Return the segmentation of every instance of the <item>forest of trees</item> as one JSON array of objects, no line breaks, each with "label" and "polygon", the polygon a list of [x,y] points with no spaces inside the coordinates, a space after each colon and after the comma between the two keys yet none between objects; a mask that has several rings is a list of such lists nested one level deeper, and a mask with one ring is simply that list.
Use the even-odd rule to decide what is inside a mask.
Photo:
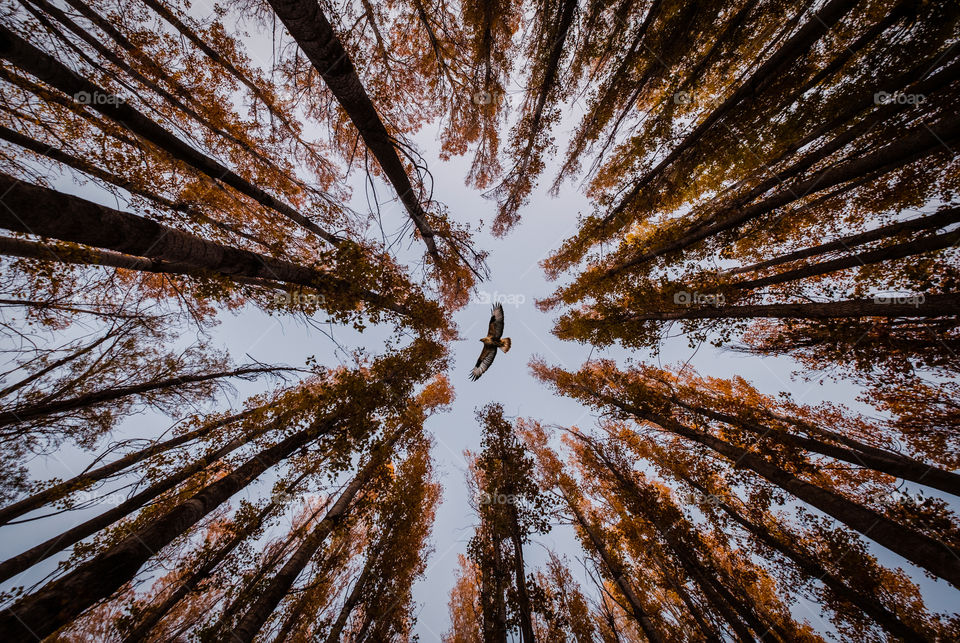
[{"label": "forest of trees", "polygon": [[[940,611],[930,603],[960,605],[960,55],[960,2],[913,0],[559,0],[552,2],[413,0],[9,0],[0,7],[0,504],[0,532],[29,524],[32,541],[0,560],[0,641],[414,641],[444,485],[463,483],[438,473],[433,432],[466,382],[464,365],[451,363],[456,320],[498,260],[481,246],[547,214],[528,207],[535,195],[574,185],[592,206],[538,265],[557,288],[539,295],[537,310],[552,317],[552,339],[583,345],[591,357],[575,368],[541,357],[526,364],[532,384],[585,409],[583,426],[508,415],[506,400],[490,399],[468,427],[480,449],[465,453],[472,515],[455,578],[429,589],[430,600],[449,600],[446,642],[960,641],[960,610]],[[799,378],[836,384],[821,404],[659,359],[666,341],[793,361]],[[221,317],[246,311],[305,323],[326,352],[296,365],[265,363],[217,348],[210,338]],[[492,215],[478,223],[435,198],[433,173],[412,137],[436,130],[431,157],[465,160],[466,184]],[[324,341],[326,324],[387,337],[351,350]],[[71,478],[50,477],[43,464],[67,452],[84,460]],[[575,545],[567,551],[543,546],[545,535],[564,531]],[[149,416],[166,428],[141,434]]]}]

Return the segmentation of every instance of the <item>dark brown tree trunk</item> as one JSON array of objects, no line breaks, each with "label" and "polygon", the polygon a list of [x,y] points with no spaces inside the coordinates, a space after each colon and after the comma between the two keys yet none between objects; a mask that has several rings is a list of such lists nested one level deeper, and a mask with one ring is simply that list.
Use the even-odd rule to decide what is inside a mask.
[{"label": "dark brown tree trunk", "polygon": [[652,169],[646,173],[637,181],[632,189],[606,217],[604,221],[611,221],[618,217],[639,195],[644,187],[678,158],[697,143],[710,128],[734,109],[737,104],[751,96],[765,83],[775,76],[776,70],[788,62],[797,58],[805,52],[835,24],[857,5],[856,0],[832,0],[815,14],[779,49],[772,55],[719,106],[715,109],[702,121]]},{"label": "dark brown tree trunk", "polygon": [[686,403],[676,399],[664,398],[677,405],[705,416],[748,431],[763,437],[769,437],[788,445],[797,447],[913,482],[941,490],[960,497],[960,475],[900,454],[875,448],[848,438],[843,440],[853,448],[842,447],[811,438],[798,435],[696,405]]},{"label": "dark brown tree trunk", "polygon": [[369,554],[362,570],[350,593],[345,600],[337,617],[325,639],[325,643],[339,643],[344,628],[350,615],[360,601],[361,595],[364,589],[371,578],[373,566],[376,561],[375,555]]},{"label": "dark brown tree trunk", "polygon": [[[7,207],[0,209],[0,227],[19,232],[102,248],[154,260],[158,265],[156,270],[161,273],[165,261],[176,267],[193,266],[197,274],[208,272],[234,279],[239,277],[272,280],[329,292],[358,292],[348,281],[323,272],[249,251],[222,245],[132,214],[110,208],[76,197],[26,183],[0,173],[0,189]],[[362,298],[377,307],[409,316],[410,312],[373,292],[359,291]]]},{"label": "dark brown tree trunk", "polygon": [[725,306],[661,312],[624,315],[624,321],[663,321],[689,319],[740,319],[763,318],[828,319],[851,317],[926,317],[955,316],[960,314],[960,296],[951,292],[947,294],[924,295],[922,303],[887,303],[874,299],[863,299],[816,303],[787,303]]},{"label": "dark brown tree trunk", "polygon": [[837,271],[860,267],[953,247],[960,238],[960,230],[921,238],[907,242],[890,245],[857,254],[808,265],[781,273],[756,279],[732,283],[733,287],[739,290],[753,289],[831,273]]},{"label": "dark brown tree trunk", "polygon": [[511,532],[510,537],[514,552],[514,574],[517,593],[517,601],[519,609],[521,639],[522,643],[535,643],[534,631],[532,621],[532,611],[529,594],[527,590],[525,569],[523,557],[522,540],[516,513],[513,512],[511,523]]},{"label": "dark brown tree trunk", "polygon": [[398,430],[380,447],[371,456],[368,462],[355,476],[342,492],[334,504],[264,589],[261,590],[257,599],[244,614],[236,628],[231,633],[230,640],[245,643],[252,641],[276,607],[286,595],[295,581],[334,528],[346,518],[352,507],[356,496],[372,477],[402,435],[402,430]]},{"label": "dark brown tree trunk", "polygon": [[720,232],[732,229],[796,200],[798,195],[806,195],[824,190],[875,172],[889,172],[924,157],[938,152],[941,146],[950,146],[960,135],[960,117],[948,117],[928,126],[924,126],[881,148],[857,158],[847,160],[825,169],[808,178],[786,186],[760,202],[718,216],[709,224],[694,227],[677,240],[643,252],[607,270],[607,277],[660,256],[685,249],[700,241]]},{"label": "dark brown tree trunk", "polygon": [[761,262],[727,271],[725,275],[734,275],[757,271],[795,261],[836,251],[849,250],[860,245],[881,239],[893,237],[902,233],[941,228],[960,221],[960,206],[941,210],[933,214],[879,227],[869,231],[849,236],[822,244],[789,253]]},{"label": "dark brown tree trunk", "polygon": [[[343,240],[326,232],[288,205],[247,181],[215,160],[194,149],[126,103],[119,99],[108,101],[92,101],[91,108],[121,125],[139,137],[149,142],[216,181],[221,181],[257,202],[289,218],[332,244],[338,244]],[[5,27],[0,26],[0,56],[16,67],[34,76],[68,95],[110,96],[111,94],[88,80],[79,76],[67,67]]]},{"label": "dark brown tree trunk", "polygon": [[175,473],[160,480],[111,509],[96,516],[15,556],[0,563],[0,582],[4,581],[123,518],[182,483],[231,452],[249,443],[267,431],[271,427],[266,427],[242,435],[179,470]]},{"label": "dark brown tree trunk", "polygon": [[116,545],[57,580],[24,597],[0,613],[0,638],[8,640],[30,640],[47,636],[72,620],[87,608],[108,597],[134,577],[142,565],[159,551],[264,472],[304,446],[338,426],[334,421],[324,420],[294,434],[277,444],[264,450],[224,477],[208,485],[199,492],[132,534]]},{"label": "dark brown tree trunk", "polygon": [[564,497],[575,518],[577,523],[587,535],[591,543],[601,559],[610,579],[617,585],[628,602],[631,615],[651,643],[664,643],[664,640],[645,611],[636,593],[621,567],[613,558],[607,550],[606,546],[589,523],[574,500],[563,491]]},{"label": "dark brown tree trunk", "polygon": [[[632,513],[650,523],[676,557],[680,564],[742,640],[747,641],[765,638],[772,630],[776,630],[780,640],[788,640],[779,628],[762,623],[750,605],[733,594],[720,580],[721,573],[704,563],[699,552],[678,533],[674,525],[669,524],[655,510],[648,510],[651,506],[656,507],[659,503],[657,498],[641,492],[637,485],[630,476],[608,458],[601,448],[591,440],[579,436],[615,478],[619,493]],[[752,628],[755,638],[747,628],[746,624]]]},{"label": "dark brown tree trunk", "polygon": [[[271,513],[283,503],[275,500],[270,502],[247,524],[237,529],[235,535],[225,542],[214,554],[204,561],[159,605],[151,605],[140,614],[138,622],[131,626],[123,638],[123,643],[136,643],[147,640],[148,635],[167,613],[211,575],[216,568],[253,532],[257,530]],[[284,492],[289,493],[308,476],[309,472],[300,476],[285,487]]]},{"label": "dark brown tree trunk", "polygon": [[210,373],[182,375],[166,379],[126,386],[105,388],[72,398],[53,401],[47,401],[30,405],[24,405],[0,412],[0,427],[22,422],[43,416],[74,411],[130,396],[178,387],[183,385],[246,375],[297,370],[290,367],[246,367],[227,371]]},{"label": "dark brown tree trunk", "polygon": [[492,551],[492,564],[480,565],[481,581],[481,611],[483,635],[486,642],[493,643],[505,643],[507,638],[505,590],[503,581],[504,573],[504,564],[502,558],[501,541],[486,529],[486,536]]},{"label": "dark brown tree trunk", "polygon": [[[908,641],[925,641],[926,637],[905,623],[895,614],[887,609],[873,595],[866,595],[850,586],[840,578],[828,570],[813,557],[777,537],[765,526],[757,524],[748,519],[727,502],[719,501],[717,505],[738,524],[746,530],[760,542],[783,555],[794,563],[808,578],[819,580],[840,599],[855,605],[892,635]],[[710,495],[706,488],[685,475],[675,472],[684,481],[705,495]]]},{"label": "dark brown tree trunk", "polygon": [[220,229],[242,237],[265,248],[270,248],[266,242],[230,224],[214,219],[197,209],[181,203],[177,203],[163,196],[137,186],[120,176],[109,172],[57,148],[35,140],[0,125],[0,138],[101,180],[177,212],[181,212],[190,218],[208,223]]},{"label": "dark brown tree trunk", "polygon": [[[141,272],[150,272],[156,274],[194,276],[204,276],[204,271],[192,264],[168,262],[125,254],[108,250],[76,247],[67,247],[15,238],[0,236],[0,255],[19,257],[69,264],[119,268]],[[281,284],[261,278],[254,278],[235,275],[230,279],[237,283],[253,285],[264,289],[273,290],[280,288]]]},{"label": "dark brown tree trunk", "polygon": [[395,190],[434,259],[439,261],[439,255],[434,238],[435,234],[427,220],[419,199],[396,149],[394,139],[388,132],[362,84],[350,58],[323,12],[319,4],[310,0],[269,0],[273,9],[348,115]]},{"label": "dark brown tree trunk", "polygon": [[786,471],[762,457],[710,434],[692,429],[672,419],[598,394],[605,402],[641,419],[652,422],[677,435],[703,445],[736,463],[738,467],[751,470],[770,482],[849,527],[938,577],[945,579],[956,587],[960,587],[960,552],[948,545],[896,522],[875,511],[832,491],[807,482]]},{"label": "dark brown tree trunk", "polygon": [[205,425],[184,434],[128,454],[110,463],[94,469],[86,471],[67,480],[0,509],[0,526],[28,512],[60,499],[77,490],[85,488],[93,483],[107,478],[139,462],[202,437],[217,429],[245,418],[259,409],[251,409],[241,413],[235,414]]}]

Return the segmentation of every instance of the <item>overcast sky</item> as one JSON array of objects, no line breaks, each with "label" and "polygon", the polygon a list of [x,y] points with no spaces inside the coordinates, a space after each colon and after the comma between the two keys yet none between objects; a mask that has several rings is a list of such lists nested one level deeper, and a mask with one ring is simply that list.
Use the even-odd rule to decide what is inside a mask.
[{"label": "overcast sky", "polygon": [[[447,602],[457,564],[457,554],[464,553],[475,521],[466,497],[464,449],[479,450],[480,438],[473,411],[489,402],[501,402],[509,417],[526,417],[564,426],[592,427],[595,419],[587,409],[568,399],[556,397],[532,378],[527,363],[535,354],[568,369],[577,369],[591,354],[591,346],[560,341],[550,333],[554,315],[538,312],[533,301],[549,294],[556,285],[546,282],[537,263],[575,231],[578,213],[591,210],[575,185],[565,184],[558,199],[547,196],[543,187],[535,191],[531,203],[522,210],[522,223],[505,239],[494,239],[485,232],[475,235],[476,245],[489,251],[490,279],[480,285],[480,294],[455,316],[463,340],[452,345],[453,368],[450,375],[457,395],[451,412],[434,417],[427,424],[436,441],[434,455],[444,491],[433,534],[434,551],[426,575],[415,587],[415,599],[422,605],[416,630],[422,641],[435,641],[448,626]],[[745,356],[704,345],[695,350],[681,337],[666,341],[659,359],[662,365],[690,362],[700,373],[719,377],[742,376],[766,393],[790,392],[799,403],[828,401],[855,404],[856,389],[847,385],[790,378],[797,365],[788,359]],[[300,366],[310,354],[326,365],[336,364],[335,346],[330,339],[294,320],[270,316],[250,308],[221,315],[221,324],[212,330],[213,344],[228,349],[237,363],[247,361],[245,355],[267,362]],[[435,198],[447,205],[453,220],[487,228],[495,215],[495,204],[463,185],[470,159],[439,160],[435,128],[427,128],[413,138],[435,178]],[[490,370],[478,382],[470,382],[467,376],[479,353],[489,317],[489,302],[499,297],[505,302],[505,334],[514,340],[509,354],[499,354]],[[78,512],[17,528],[5,528],[0,553],[7,557],[36,542],[38,532],[46,537],[89,516],[89,512]],[[575,569],[578,551],[569,528],[562,528],[536,539],[525,555],[531,566],[541,564],[546,546],[568,554]],[[68,450],[36,461],[32,469],[41,477],[69,475],[77,465],[89,463],[89,456]],[[333,336],[347,348],[363,346],[372,354],[382,353],[384,332],[374,328],[361,335],[346,329],[334,329]],[[153,435],[169,424],[163,418],[146,415],[127,420],[118,436]],[[923,581],[928,605],[934,609],[949,609],[956,596],[941,582]],[[262,381],[237,384],[238,396],[222,404],[239,404],[245,396],[274,385]],[[383,203],[384,222],[397,226],[404,222],[403,213],[391,202]],[[820,630],[828,628],[818,614],[801,607],[796,614]],[[885,551],[880,558],[889,564],[905,566],[916,580],[922,578],[915,568]],[[629,353],[614,349],[593,352],[593,357],[608,356],[622,361]],[[92,198],[98,195],[64,181],[60,188]],[[563,142],[573,121],[570,113],[555,135]],[[13,581],[16,586],[40,578],[37,569]],[[550,185],[556,168],[549,163],[543,183]],[[363,193],[358,191],[352,204],[359,209],[365,207]],[[631,352],[633,358],[651,360],[649,352]],[[54,560],[38,567],[43,574],[53,568]],[[392,195],[380,184],[381,202]],[[269,53],[269,35],[259,41]],[[421,252],[420,242],[412,242],[411,252]],[[203,2],[193,8],[200,14]]]}]

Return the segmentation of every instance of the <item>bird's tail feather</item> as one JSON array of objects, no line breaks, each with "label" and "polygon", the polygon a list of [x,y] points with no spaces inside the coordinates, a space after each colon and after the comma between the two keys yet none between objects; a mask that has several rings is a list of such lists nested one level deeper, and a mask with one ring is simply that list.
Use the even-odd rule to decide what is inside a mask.
[{"label": "bird's tail feather", "polygon": [[511,338],[501,338],[501,344],[500,349],[505,353],[509,351],[511,347]]}]

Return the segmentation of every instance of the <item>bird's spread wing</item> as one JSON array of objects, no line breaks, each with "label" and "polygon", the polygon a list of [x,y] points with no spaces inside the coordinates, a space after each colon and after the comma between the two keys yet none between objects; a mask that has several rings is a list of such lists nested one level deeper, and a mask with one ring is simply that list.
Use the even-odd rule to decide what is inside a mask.
[{"label": "bird's spread wing", "polygon": [[504,327],[504,313],[502,304],[498,303],[493,306],[488,329],[488,336],[494,339],[500,339],[503,333]]},{"label": "bird's spread wing", "polygon": [[471,371],[470,376],[471,381],[475,381],[488,369],[495,359],[497,350],[496,347],[488,346],[485,345],[475,366]]}]

